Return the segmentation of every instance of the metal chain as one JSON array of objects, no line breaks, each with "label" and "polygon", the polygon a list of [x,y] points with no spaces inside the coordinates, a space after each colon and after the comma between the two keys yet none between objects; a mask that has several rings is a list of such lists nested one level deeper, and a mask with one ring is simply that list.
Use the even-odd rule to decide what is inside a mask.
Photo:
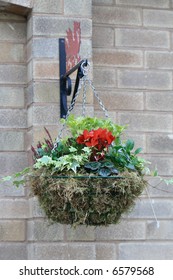
[{"label": "metal chain", "polygon": [[78,97],[80,93],[81,88],[83,83],[83,79],[82,78],[79,82],[79,84],[78,91],[77,91],[75,96],[71,104],[68,109],[65,119],[65,122],[64,122],[60,131],[57,138],[56,139],[56,143],[55,141],[53,150],[55,150],[57,148],[57,144],[62,137],[63,130],[65,129],[66,125],[66,121],[70,114],[70,113],[72,110]]},{"label": "metal chain", "polygon": [[82,116],[84,117],[86,114],[86,95],[87,87],[86,83],[87,79],[86,81],[86,75],[84,75],[83,80],[84,81],[83,86],[83,98],[82,102],[83,100],[82,105]]},{"label": "metal chain", "polygon": [[83,85],[83,91],[82,116],[85,116],[86,110],[86,100],[87,82],[88,82],[93,91],[94,95],[98,101],[100,106],[104,113],[106,118],[108,118],[109,117],[108,112],[98,94],[96,91],[95,86],[94,88],[92,81],[88,78],[88,74],[89,66],[88,68],[89,62],[87,66],[83,65],[81,65],[83,72],[84,75],[82,79],[80,79],[79,84],[78,90],[71,104],[68,109],[65,119],[65,121],[59,133],[55,143],[54,142],[54,146],[53,150],[55,150],[57,148],[57,144],[61,138],[62,136],[63,130],[65,129],[66,125],[66,121],[74,107],[74,106],[79,95],[82,87]]},{"label": "metal chain", "polygon": [[95,87],[94,87],[92,82],[87,76],[87,82],[88,80],[89,84],[93,91],[94,95],[97,99],[101,108],[102,109],[104,113],[106,118],[108,118],[109,117],[108,112],[99,96],[97,92],[96,91]]}]

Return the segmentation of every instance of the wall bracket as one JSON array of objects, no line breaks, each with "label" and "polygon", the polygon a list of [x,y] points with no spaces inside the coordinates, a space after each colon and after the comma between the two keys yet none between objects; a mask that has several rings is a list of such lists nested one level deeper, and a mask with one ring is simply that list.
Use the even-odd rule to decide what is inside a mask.
[{"label": "wall bracket", "polygon": [[76,79],[71,102],[71,105],[75,97],[78,90],[80,80],[84,75],[83,71],[83,67],[80,66],[82,65],[87,66],[88,63],[87,60],[82,60],[73,67],[67,72],[66,71],[66,55],[65,44],[65,40],[64,38],[60,38],[59,41],[59,62],[60,82],[60,117],[62,118],[66,118],[67,110],[68,112],[67,100],[67,96],[71,95],[72,89],[72,85],[71,78],[69,77],[73,72],[77,70],[77,72]]}]

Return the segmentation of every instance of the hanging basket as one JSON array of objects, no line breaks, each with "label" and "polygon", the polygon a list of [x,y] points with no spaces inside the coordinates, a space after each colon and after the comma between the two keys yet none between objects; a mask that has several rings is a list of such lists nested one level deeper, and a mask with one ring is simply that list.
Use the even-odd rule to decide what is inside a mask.
[{"label": "hanging basket", "polygon": [[136,198],[140,195],[146,186],[146,183],[143,178],[136,173],[127,171],[121,174],[121,176],[114,176],[105,178],[101,178],[98,176],[83,176],[49,176],[47,170],[41,169],[43,170],[37,170],[30,180],[32,190],[33,194],[37,196],[41,206],[45,212],[46,216],[52,221],[58,223],[76,225],[80,224],[98,226],[102,225],[115,224],[118,222],[122,214],[128,212],[134,206]]},{"label": "hanging basket", "polygon": [[[123,142],[120,137],[122,132],[125,127],[114,124],[108,118],[108,113],[87,75],[87,69],[84,69],[83,77],[78,90],[72,101],[61,129],[55,142],[52,139],[48,131],[46,130],[49,140],[45,139],[45,143],[38,143],[37,149],[31,148],[34,153],[35,163],[31,170],[22,173],[19,175],[27,175],[33,194],[37,196],[41,206],[44,210],[47,217],[53,222],[65,224],[78,225],[78,224],[99,226],[117,223],[123,214],[130,210],[134,205],[136,200],[141,194],[146,186],[146,183],[142,175],[145,168],[146,163],[144,159],[138,158],[137,154],[141,152],[141,148],[134,150],[134,142],[130,140]],[[85,117],[86,109],[86,98],[87,84],[92,89],[93,93],[105,115],[106,119]],[[70,114],[81,91],[83,85],[82,117],[76,118]],[[63,140],[62,135],[64,128],[70,130],[71,135]],[[14,184],[20,184],[16,180]]]}]

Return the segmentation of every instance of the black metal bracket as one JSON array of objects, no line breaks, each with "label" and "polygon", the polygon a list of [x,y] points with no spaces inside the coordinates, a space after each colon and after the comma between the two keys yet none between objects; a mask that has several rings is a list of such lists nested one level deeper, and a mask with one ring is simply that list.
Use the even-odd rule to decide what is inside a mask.
[{"label": "black metal bracket", "polygon": [[72,89],[72,84],[71,80],[69,76],[75,71],[77,70],[77,72],[75,84],[72,98],[71,103],[72,104],[78,90],[79,84],[80,79],[84,76],[83,67],[81,67],[82,65],[87,66],[88,63],[87,60],[81,60],[80,62],[67,72],[66,71],[66,55],[65,44],[65,40],[64,38],[60,38],[59,41],[59,62],[60,82],[60,117],[62,118],[66,118],[67,110],[68,112],[67,100],[67,96],[71,95]]}]

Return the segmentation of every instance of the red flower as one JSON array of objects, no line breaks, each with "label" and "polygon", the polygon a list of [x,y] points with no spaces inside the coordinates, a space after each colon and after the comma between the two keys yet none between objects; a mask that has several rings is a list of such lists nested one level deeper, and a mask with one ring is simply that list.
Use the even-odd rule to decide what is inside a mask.
[{"label": "red flower", "polygon": [[77,141],[78,144],[83,144],[89,147],[92,147],[98,150],[98,151],[102,151],[102,150],[110,145],[115,138],[112,134],[111,132],[106,129],[98,128],[97,130],[93,130],[89,131],[88,130],[84,130],[83,134],[79,135],[76,141]]},{"label": "red flower", "polygon": [[92,146],[90,142],[92,138],[94,135],[94,133],[92,129],[90,132],[88,130],[84,130],[83,133],[84,134],[82,134],[78,137],[76,141],[77,141],[78,144],[85,144],[87,146]]}]

